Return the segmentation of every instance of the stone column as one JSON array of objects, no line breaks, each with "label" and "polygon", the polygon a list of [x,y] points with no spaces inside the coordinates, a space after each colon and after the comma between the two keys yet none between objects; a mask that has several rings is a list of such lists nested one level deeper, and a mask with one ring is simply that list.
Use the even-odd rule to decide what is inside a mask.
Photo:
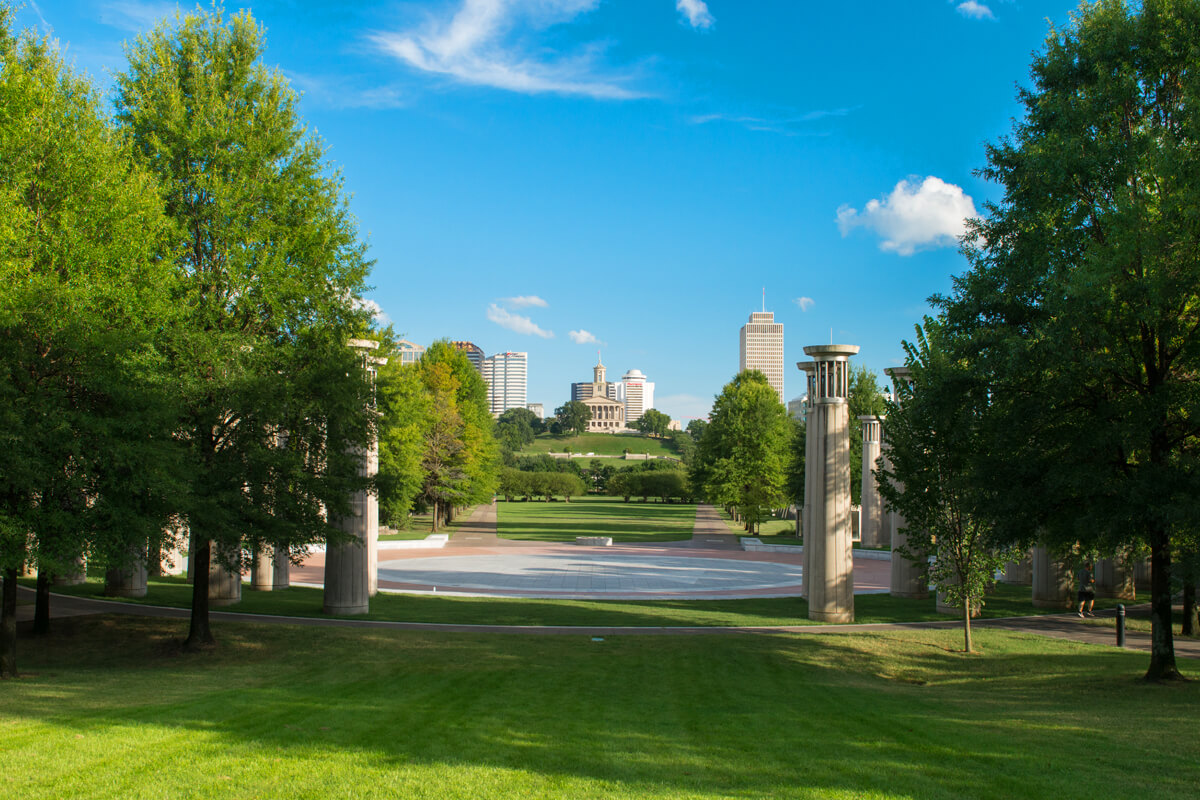
[{"label": "stone column", "polygon": [[217,545],[214,541],[210,546],[210,561],[208,595],[210,606],[227,606],[240,602],[242,586],[241,563],[241,553],[240,548],[229,550],[228,557],[235,566],[231,568],[224,567],[217,559]]},{"label": "stone column", "polygon": [[[908,546],[907,523],[902,514],[894,509],[887,509],[887,526],[889,530],[891,552],[890,595],[899,598],[924,599],[929,597],[928,583],[925,576],[927,565],[907,558],[900,551]],[[884,369],[884,371],[893,382],[894,394],[899,398],[899,393],[895,391],[896,385],[901,382],[911,385],[911,371],[905,367]],[[881,448],[881,459],[886,467],[890,467],[886,448]]]},{"label": "stone column", "polygon": [[253,551],[251,558],[251,576],[250,589],[254,591],[271,591],[275,588],[274,583],[275,576],[274,551],[270,545],[262,544]]},{"label": "stone column", "polygon": [[86,582],[86,556],[82,554],[66,564],[61,573],[55,574],[53,584],[59,586],[68,586],[79,585]]},{"label": "stone column", "polygon": [[1124,561],[1117,558],[1107,558],[1096,561],[1095,573],[1096,581],[1095,588],[1097,597],[1130,600],[1136,599],[1136,593],[1133,573],[1128,570]]},{"label": "stone column", "polygon": [[[369,610],[369,599],[377,589],[377,572],[378,506],[376,498],[366,490],[353,493],[350,499],[350,514],[331,521],[351,537],[345,544],[327,545],[324,572],[324,610],[326,614],[349,615],[366,614]],[[367,478],[378,472],[378,449],[375,441],[360,452],[360,475]],[[348,345],[362,351],[366,369],[373,375],[373,363],[379,363],[369,357],[368,352],[378,348],[378,342],[352,339]]]},{"label": "stone column", "polygon": [[130,552],[129,560],[122,565],[111,566],[106,570],[104,595],[112,597],[142,598],[146,596],[148,577],[144,555],[140,552]]},{"label": "stone column", "polygon": [[807,437],[813,443],[808,451],[813,457],[806,465],[806,477],[812,475],[811,535],[806,533],[805,546],[809,572],[803,578],[808,585],[809,618],[817,621],[848,623],[854,620],[852,531],[850,491],[848,383],[849,357],[859,352],[859,347],[851,345],[817,345],[805,347],[805,351],[815,362],[815,393],[807,425]]},{"label": "stone column", "polygon": [[812,507],[813,482],[814,474],[808,467],[814,460],[813,453],[814,437],[807,434],[811,420],[815,387],[815,361],[797,362],[797,367],[804,372],[807,386],[806,413],[806,426],[805,479],[803,505],[798,511],[798,522],[803,539],[803,568],[801,590],[801,596],[807,598],[811,572],[811,559],[812,549],[809,545],[813,528],[810,516]]},{"label": "stone column", "polygon": [[857,417],[862,424],[863,447],[862,464],[860,540],[863,548],[880,548],[888,545],[884,538],[883,505],[874,474],[881,452],[881,438],[882,418],[873,415]]},{"label": "stone column", "polygon": [[275,590],[285,589],[290,587],[290,562],[287,549],[276,545],[274,549],[273,567],[274,571],[273,582],[273,586]]},{"label": "stone column", "polygon": [[1031,553],[1027,553],[1020,561],[1008,563],[1005,567],[1001,581],[1006,584],[1032,586],[1032,557]]},{"label": "stone column", "polygon": [[1035,546],[1032,552],[1032,604],[1039,608],[1065,609],[1071,607],[1074,598],[1072,573],[1053,557],[1045,546]]}]

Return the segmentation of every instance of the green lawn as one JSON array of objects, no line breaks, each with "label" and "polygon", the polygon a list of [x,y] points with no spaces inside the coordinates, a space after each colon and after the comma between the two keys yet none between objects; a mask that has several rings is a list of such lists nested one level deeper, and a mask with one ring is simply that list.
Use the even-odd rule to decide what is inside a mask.
[{"label": "green lawn", "polygon": [[573,542],[577,536],[611,536],[615,542],[643,542],[687,540],[691,538],[695,517],[695,504],[623,502],[620,498],[588,496],[572,499],[570,503],[531,501],[498,501],[498,534],[504,538],[556,542]]},{"label": "green lawn", "polygon": [[572,453],[582,454],[591,452],[600,455],[621,456],[626,448],[633,453],[678,458],[677,454],[660,440],[635,433],[623,434],[589,433],[576,436],[544,434],[537,436],[533,442],[521,451],[519,455],[533,455],[550,452],[564,453],[569,446]]},{"label": "green lawn", "polygon": [[4,753],[0,795],[11,798],[430,798],[835,798],[984,798],[1115,797],[1194,798],[1200,781],[1200,739],[1185,732],[1200,713],[1200,681],[1169,687],[1142,684],[1146,655],[996,631],[979,631],[980,656],[959,655],[957,631],[912,631],[830,636],[580,636],[464,635],[216,623],[217,650],[197,655],[179,653],[185,621],[106,617],[59,622],[49,638],[19,642],[24,678],[0,685],[0,748]]},{"label": "green lawn", "polygon": [[[749,599],[601,601],[479,597],[446,597],[381,593],[371,600],[371,612],[360,619],[426,623],[613,627],[622,626],[649,627],[752,627],[820,624],[808,621],[806,601],[800,598],[753,598]],[[255,592],[244,583],[241,603],[215,610],[300,617],[323,617],[322,589],[295,586],[282,591]],[[857,595],[855,601],[856,622],[865,623],[937,621],[951,618],[936,612],[934,599],[918,600],[893,598],[885,594]],[[1031,607],[1029,588],[1000,585],[986,599],[982,617],[993,618],[1059,613]],[[190,608],[191,587],[179,577],[151,578],[146,598],[120,600],[116,602]],[[55,588],[55,592],[77,596],[102,598],[103,579],[93,575],[85,585]],[[1113,607],[1119,601],[1097,600],[1097,608]]]}]

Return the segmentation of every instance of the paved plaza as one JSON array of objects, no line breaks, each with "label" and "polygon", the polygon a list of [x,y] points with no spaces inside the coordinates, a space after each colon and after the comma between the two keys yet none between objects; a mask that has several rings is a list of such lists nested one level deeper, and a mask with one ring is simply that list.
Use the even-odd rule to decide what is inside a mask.
[{"label": "paved plaza", "polygon": [[[738,540],[711,506],[699,506],[692,539],[680,542],[598,547],[503,540],[496,535],[495,505],[480,507],[460,527],[447,548],[426,550],[388,547],[388,541],[379,543],[379,587],[381,591],[476,596],[576,599],[703,599],[799,596],[803,577],[803,552],[743,553]],[[887,592],[890,565],[885,561],[855,559],[855,593]],[[303,565],[292,569],[292,582],[303,585],[321,585],[324,554],[314,553]]]}]

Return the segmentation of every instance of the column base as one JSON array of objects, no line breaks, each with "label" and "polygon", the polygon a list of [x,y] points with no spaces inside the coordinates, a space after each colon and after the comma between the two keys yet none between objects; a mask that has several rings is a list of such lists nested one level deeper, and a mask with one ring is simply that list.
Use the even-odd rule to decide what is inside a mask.
[{"label": "column base", "polygon": [[853,610],[836,612],[823,612],[809,608],[808,618],[813,621],[844,624],[849,624],[854,622],[854,614]]},{"label": "column base", "polygon": [[323,613],[331,615],[349,616],[356,615],[361,615],[369,613],[369,604],[339,605],[329,605],[327,604],[323,606]]}]

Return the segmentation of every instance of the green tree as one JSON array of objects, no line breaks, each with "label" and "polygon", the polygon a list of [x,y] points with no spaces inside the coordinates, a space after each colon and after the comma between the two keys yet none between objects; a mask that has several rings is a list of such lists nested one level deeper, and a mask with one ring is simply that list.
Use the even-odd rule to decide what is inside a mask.
[{"label": "green tree", "polygon": [[785,481],[791,433],[785,409],[761,372],[750,370],[738,374],[716,398],[708,425],[705,429],[692,465],[690,478],[693,491],[706,497],[709,502],[736,508],[745,520],[747,530],[752,533],[771,508],[781,506],[785,499]]},{"label": "green tree", "polygon": [[889,409],[884,444],[890,464],[879,473],[880,492],[890,507],[902,512],[909,525],[908,549],[901,554],[917,562],[925,562],[928,555],[935,556],[928,577],[947,598],[948,603],[962,609],[965,652],[973,652],[970,620],[975,609],[981,606],[995,570],[1018,556],[1013,548],[994,548],[986,508],[992,492],[980,489],[987,482],[979,480],[974,454],[985,444],[985,420],[989,400],[986,385],[945,348],[943,327],[928,317],[918,330],[916,344],[904,343],[907,366],[912,370],[912,384],[898,387],[898,400]]},{"label": "green tree", "polygon": [[495,434],[502,448],[510,452],[517,452],[533,442],[536,434],[537,427],[540,427],[540,421],[534,413],[524,408],[514,408],[503,412],[496,421],[495,428]]},{"label": "green tree", "polygon": [[1020,490],[995,493],[995,525],[1015,542],[1038,530],[1061,548],[1080,540],[1090,549],[1110,552],[1130,543],[1146,543],[1152,556],[1152,651],[1146,678],[1160,680],[1178,677],[1171,629],[1172,539],[1200,524],[1200,461],[1196,444],[1200,426],[1200,276],[1200,228],[1196,211],[1200,204],[1200,76],[1195,68],[1200,30],[1200,6],[1193,0],[1149,0],[1136,4],[1103,0],[1082,6],[1067,28],[1053,31],[1031,65],[1033,88],[1019,92],[1025,113],[1010,136],[988,148],[988,165],[980,174],[1002,185],[1003,199],[989,206],[963,247],[973,266],[939,302],[967,361],[981,373],[993,399],[994,431],[980,459],[990,459],[989,481]]},{"label": "green tree", "polygon": [[591,411],[585,403],[578,401],[569,401],[562,406],[556,409],[555,414],[563,432],[572,432],[578,435],[586,432],[588,423],[591,418]]},{"label": "green tree", "polygon": [[390,337],[385,337],[379,354],[388,361],[378,367],[376,393],[379,416],[378,430],[379,464],[377,487],[381,521],[394,527],[407,527],[409,516],[425,483],[422,463],[425,437],[431,423],[432,408],[430,395],[423,380],[423,374],[419,366],[403,365],[395,351]]},{"label": "green tree", "polygon": [[212,559],[240,572],[242,549],[269,543],[282,550],[344,536],[329,520],[349,511],[348,496],[369,482],[359,475],[360,454],[371,436],[370,387],[361,357],[347,349],[348,338],[365,328],[366,316],[358,302],[369,266],[343,198],[340,177],[326,165],[321,143],[307,133],[296,112],[296,96],[280,74],[262,65],[263,32],[247,12],[228,19],[218,10],[189,14],[170,26],[164,23],[128,47],[129,69],[116,77],[116,120],[144,163],[158,178],[167,215],[174,223],[175,247],[172,251],[180,318],[167,343],[183,408],[177,437],[189,463],[183,512],[191,532],[194,557],[192,612],[187,647],[212,644],[208,613],[208,570]]},{"label": "green tree", "polygon": [[861,504],[863,443],[860,416],[883,416],[886,412],[886,400],[879,387],[876,374],[863,365],[851,366],[848,389],[848,400],[850,435],[851,500],[854,505]]},{"label": "green tree", "polygon": [[641,417],[633,423],[633,428],[647,435],[662,438],[666,437],[671,418],[656,409],[652,408],[645,411]]},{"label": "green tree", "polygon": [[159,537],[166,515],[162,501],[171,453],[171,410],[163,392],[153,333],[170,315],[170,274],[157,256],[166,229],[153,179],[135,167],[130,154],[103,117],[90,85],[66,67],[56,47],[29,34],[17,37],[11,33],[12,7],[0,2],[0,448],[4,455],[0,471],[0,677],[16,674],[16,577],[23,562],[38,564],[36,632],[49,625],[49,578],[91,546],[97,555],[138,547],[144,552],[150,538]]}]

